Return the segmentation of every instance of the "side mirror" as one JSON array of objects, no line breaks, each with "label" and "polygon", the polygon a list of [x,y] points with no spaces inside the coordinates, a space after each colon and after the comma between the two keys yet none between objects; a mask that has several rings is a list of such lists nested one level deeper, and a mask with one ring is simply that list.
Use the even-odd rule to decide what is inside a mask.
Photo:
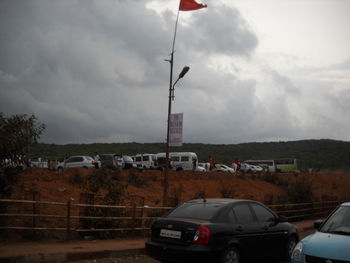
[{"label": "side mirror", "polygon": [[321,220],[316,220],[314,223],[314,228],[318,230],[323,223],[323,221]]}]

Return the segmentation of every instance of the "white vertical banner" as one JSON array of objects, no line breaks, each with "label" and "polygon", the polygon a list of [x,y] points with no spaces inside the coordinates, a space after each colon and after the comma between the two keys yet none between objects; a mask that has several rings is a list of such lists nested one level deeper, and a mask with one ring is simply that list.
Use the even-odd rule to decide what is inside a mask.
[{"label": "white vertical banner", "polygon": [[169,146],[182,146],[182,142],[183,126],[183,113],[175,113],[177,114],[172,114],[170,115],[169,132]]}]

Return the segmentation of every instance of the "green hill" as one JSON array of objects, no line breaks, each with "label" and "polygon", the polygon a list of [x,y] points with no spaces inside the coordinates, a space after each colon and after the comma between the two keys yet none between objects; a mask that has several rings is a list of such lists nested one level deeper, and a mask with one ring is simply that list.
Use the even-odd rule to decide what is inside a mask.
[{"label": "green hill", "polygon": [[[231,164],[236,157],[241,160],[254,159],[265,159],[296,158],[298,161],[299,169],[304,170],[308,168],[316,168],[325,171],[339,171],[350,172],[350,142],[323,139],[321,140],[306,140],[282,142],[268,142],[256,143],[258,142],[235,144],[216,144],[186,143],[181,147],[174,147],[170,151],[187,151],[196,152],[200,161],[205,161],[210,154],[213,158],[214,162],[221,163]],[[159,143],[104,143],[82,144],[73,144],[61,145],[40,143],[34,146],[32,153],[33,156],[45,156],[51,158],[61,158],[72,155],[92,155],[96,152],[101,153],[119,153],[129,155],[133,155],[139,153],[156,153],[165,151],[165,144]]]}]

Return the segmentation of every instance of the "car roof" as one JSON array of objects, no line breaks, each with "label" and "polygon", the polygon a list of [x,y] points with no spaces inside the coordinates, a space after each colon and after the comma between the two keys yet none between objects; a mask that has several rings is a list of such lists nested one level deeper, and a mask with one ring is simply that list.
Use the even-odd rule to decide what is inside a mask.
[{"label": "car roof", "polygon": [[250,202],[254,202],[256,201],[240,199],[221,198],[208,198],[206,199],[195,199],[187,201],[187,203],[204,203],[202,202],[209,203],[217,203],[224,204],[235,203],[248,201]]},{"label": "car roof", "polygon": [[345,206],[350,207],[350,202],[345,202],[347,203],[342,203],[341,206]]}]

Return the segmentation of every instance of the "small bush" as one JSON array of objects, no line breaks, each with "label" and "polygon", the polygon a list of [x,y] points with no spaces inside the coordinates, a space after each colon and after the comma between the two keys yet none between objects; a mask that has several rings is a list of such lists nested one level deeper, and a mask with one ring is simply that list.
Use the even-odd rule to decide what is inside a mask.
[{"label": "small bush", "polygon": [[304,177],[302,178],[294,181],[288,184],[287,188],[286,186],[286,190],[283,195],[278,196],[277,201],[282,204],[285,203],[303,203],[312,202],[316,199],[315,198],[313,194],[313,185],[311,179]]},{"label": "small bush", "polygon": [[111,173],[111,178],[116,181],[121,181],[121,171],[117,170],[114,170],[112,174]]},{"label": "small bush", "polygon": [[112,182],[108,188],[108,192],[104,198],[104,203],[114,205],[120,203],[125,195],[125,186],[122,185],[115,182],[113,184]]},{"label": "small bush", "polygon": [[74,171],[72,171],[72,174],[69,174],[68,179],[69,183],[71,184],[80,186],[84,184],[85,180],[84,176],[82,174],[80,169],[74,169]]},{"label": "small bush", "polygon": [[245,178],[245,173],[241,172],[239,172],[237,177],[240,179],[244,180]]},{"label": "small bush", "polygon": [[158,180],[158,176],[154,175],[152,175],[148,177],[149,181],[157,182]]},{"label": "small bush", "polygon": [[21,176],[21,172],[20,168],[14,167],[7,167],[3,169],[3,175],[0,174],[0,198],[5,198],[10,197],[13,191],[13,186],[17,184],[19,181]]},{"label": "small bush", "polygon": [[222,183],[219,190],[221,194],[222,197],[225,198],[234,198],[236,195],[236,190],[234,186],[235,185],[226,184]]},{"label": "small bush", "polygon": [[173,206],[177,206],[182,200],[182,194],[184,193],[184,189],[183,185],[179,185],[172,188],[172,195],[171,199],[172,199],[171,205]]},{"label": "small bush", "polygon": [[205,190],[203,190],[205,189],[201,190],[195,193],[195,196],[194,194],[193,199],[205,199],[207,196],[207,194]]},{"label": "small bush", "polygon": [[96,193],[101,189],[108,189],[108,188],[112,181],[112,176],[110,170],[105,168],[101,168],[103,169],[97,169],[91,170],[86,179],[86,181],[85,185],[89,192],[90,191]]},{"label": "small bush", "polygon": [[260,177],[261,179],[262,180],[269,183],[273,184],[277,184],[277,179],[278,179],[276,174],[271,173],[267,173]]},{"label": "small bush", "polygon": [[313,191],[313,185],[311,179],[309,179],[305,177],[304,177],[299,180],[294,181],[296,182],[290,184],[287,189],[287,194],[290,198],[291,203],[292,202],[312,202],[314,198]]},{"label": "small bush", "polygon": [[144,178],[140,176],[133,171],[130,171],[128,175],[128,176],[127,180],[128,184],[133,185],[137,187],[141,187],[147,185],[147,179]]}]

